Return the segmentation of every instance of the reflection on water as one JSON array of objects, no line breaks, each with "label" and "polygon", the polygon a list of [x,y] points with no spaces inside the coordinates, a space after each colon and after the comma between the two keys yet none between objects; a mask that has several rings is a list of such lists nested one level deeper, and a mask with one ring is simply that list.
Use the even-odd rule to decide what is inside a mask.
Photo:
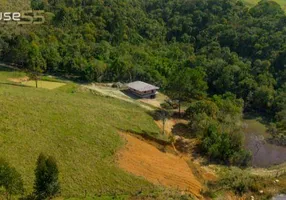
[{"label": "reflection on water", "polygon": [[251,151],[253,155],[252,164],[255,167],[268,167],[272,165],[282,164],[282,163],[286,162],[286,148],[284,147],[274,145],[266,142],[258,141],[255,139],[255,134],[251,133],[247,133],[249,134],[246,134],[246,148]]},{"label": "reflection on water", "polygon": [[256,122],[248,120],[244,121],[246,122],[247,126],[245,130],[245,137],[246,141],[245,142],[246,149],[250,150],[252,152],[253,156],[252,165],[255,167],[269,167],[272,165],[282,164],[282,163],[286,162],[286,147],[278,146],[266,142],[265,138],[267,138],[267,135],[263,128],[264,125],[263,125],[256,121]]}]

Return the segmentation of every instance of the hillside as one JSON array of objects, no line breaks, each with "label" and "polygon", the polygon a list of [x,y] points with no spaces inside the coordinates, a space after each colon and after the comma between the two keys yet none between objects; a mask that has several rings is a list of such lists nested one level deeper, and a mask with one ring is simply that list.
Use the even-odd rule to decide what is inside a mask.
[{"label": "hillside", "polygon": [[[258,149],[259,142],[270,143],[278,149],[286,149],[286,16],[283,1],[229,0],[32,0],[0,0],[0,5],[3,9],[16,10],[23,9],[44,10],[45,23],[19,24],[2,22],[0,32],[0,63],[5,63],[27,73],[4,71],[0,72],[0,126],[0,156],[10,162],[23,176],[27,194],[32,191],[36,159],[40,152],[54,156],[59,163],[63,197],[83,196],[86,191],[89,196],[96,194],[105,194],[109,195],[142,193],[142,187],[148,195],[159,188],[150,184],[162,181],[164,186],[176,185],[178,181],[176,171],[188,175],[183,177],[194,177],[183,160],[176,158],[165,159],[169,166],[159,167],[166,162],[158,158],[153,162],[151,156],[144,156],[144,151],[151,150],[157,158],[168,153],[164,145],[157,149],[144,144],[144,138],[120,137],[118,133],[132,132],[162,139],[159,130],[151,116],[138,103],[132,100],[124,102],[110,97],[127,99],[121,95],[112,94],[112,89],[103,89],[97,86],[113,83],[116,87],[134,81],[143,81],[157,86],[168,100],[156,103],[156,108],[165,108],[160,111],[149,105],[153,117],[163,122],[168,118],[184,119],[184,123],[168,127],[170,135],[164,137],[172,141],[172,150],[177,154],[181,150],[190,160],[194,154],[203,159],[202,164],[218,164],[224,166],[248,167],[256,154],[252,149],[247,149],[245,139],[254,142],[252,146]],[[265,190],[266,184],[254,186],[262,181],[252,176],[246,183],[241,176],[230,173],[225,186],[230,185],[231,192],[262,197],[260,190]],[[263,121],[264,132],[267,137],[256,136],[248,139],[243,116],[256,116]],[[131,173],[141,176],[143,170],[137,166],[145,162],[148,172],[145,178],[152,183],[125,172],[116,165],[115,158],[120,148],[123,162],[122,167]],[[28,81],[27,75],[37,80],[42,74],[46,80],[40,79],[38,90],[29,86],[36,86],[33,80]],[[174,177],[167,182],[165,172]],[[185,188],[189,184],[189,180],[185,180],[181,187]],[[195,184],[197,196],[201,188],[199,184]],[[34,13],[34,22],[41,18]],[[26,80],[24,84],[19,84],[19,79]],[[263,195],[274,195],[278,190]],[[195,146],[190,146],[191,140],[195,140]],[[133,160],[132,151],[138,152]],[[208,197],[211,191],[204,191]],[[175,171],[167,167],[174,166]],[[50,76],[59,78],[54,80]],[[41,194],[36,196],[41,199]]]},{"label": "hillside", "polygon": [[60,172],[60,180],[62,184],[62,195],[66,197],[73,196],[83,196],[86,189],[88,195],[92,196],[96,194],[133,194],[142,188],[147,191],[152,188],[152,185],[143,179],[137,178],[126,173],[115,165],[114,158],[115,152],[124,144],[118,133],[119,129],[139,132],[158,133],[158,128],[150,116],[143,110],[139,107],[115,99],[102,97],[85,92],[76,91],[71,85],[64,86],[56,90],[38,89],[27,87],[15,86],[14,83],[7,81],[7,78],[15,77],[22,77],[24,73],[6,72],[0,71],[0,78],[0,130],[0,157],[4,157],[22,174],[27,191],[27,193],[31,192],[34,179],[34,171],[37,158],[40,152],[53,156],[58,160]]}]

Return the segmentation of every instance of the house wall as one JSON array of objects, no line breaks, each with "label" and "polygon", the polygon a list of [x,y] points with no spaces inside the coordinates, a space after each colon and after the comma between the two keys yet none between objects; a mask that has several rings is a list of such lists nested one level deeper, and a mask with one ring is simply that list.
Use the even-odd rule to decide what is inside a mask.
[{"label": "house wall", "polygon": [[157,91],[158,90],[153,90],[142,92],[135,90],[131,88],[128,89],[134,94],[142,98],[151,98],[153,95],[155,98]]}]

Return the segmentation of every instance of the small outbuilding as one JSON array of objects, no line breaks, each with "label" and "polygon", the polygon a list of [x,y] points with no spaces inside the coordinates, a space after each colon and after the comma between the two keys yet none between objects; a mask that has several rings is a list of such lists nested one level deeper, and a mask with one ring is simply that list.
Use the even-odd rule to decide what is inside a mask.
[{"label": "small outbuilding", "polygon": [[141,98],[156,98],[156,94],[159,87],[157,87],[153,85],[140,81],[136,81],[128,84],[127,85],[128,88],[132,93]]}]

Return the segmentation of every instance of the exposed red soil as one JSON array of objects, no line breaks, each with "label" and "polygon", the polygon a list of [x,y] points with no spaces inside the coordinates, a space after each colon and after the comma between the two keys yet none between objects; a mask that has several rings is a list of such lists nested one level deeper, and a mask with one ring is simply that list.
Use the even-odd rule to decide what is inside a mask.
[{"label": "exposed red soil", "polygon": [[125,148],[119,151],[118,156],[118,163],[120,167],[129,172],[135,175],[143,177],[152,183],[168,187],[174,188],[191,193],[199,199],[203,199],[200,193],[203,187],[201,183],[197,179],[194,174],[192,170],[186,161],[186,158],[177,156],[173,154],[169,153],[165,153],[160,151],[156,147],[129,134],[122,133],[121,135],[127,141]]}]

